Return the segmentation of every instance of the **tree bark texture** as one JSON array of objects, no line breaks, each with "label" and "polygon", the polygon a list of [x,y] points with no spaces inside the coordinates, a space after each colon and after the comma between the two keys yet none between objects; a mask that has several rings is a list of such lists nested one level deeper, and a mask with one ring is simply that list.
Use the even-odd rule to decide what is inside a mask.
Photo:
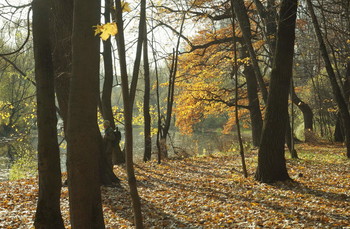
[{"label": "tree bark texture", "polygon": [[284,145],[285,141],[286,125],[288,117],[288,98],[292,74],[295,34],[295,24],[297,8],[297,0],[283,0],[281,4],[280,15],[278,26],[277,42],[273,68],[271,73],[270,88],[264,123],[264,124],[260,148],[258,154],[258,165],[255,176],[258,181],[266,183],[288,180],[290,178],[287,171],[285,158],[284,155]]},{"label": "tree bark texture", "polygon": [[66,132],[67,122],[68,108],[69,92],[70,78],[71,80],[72,50],[71,41],[73,21],[73,0],[51,0],[53,3],[52,11],[53,19],[53,25],[54,29],[52,30],[53,46],[52,53],[54,70],[55,74],[55,88],[60,114],[63,120],[64,127],[64,131]]},{"label": "tree bark texture", "polygon": [[97,109],[99,97],[99,63],[100,59],[99,52],[99,38],[94,35],[93,26],[99,24],[100,20],[100,2],[93,0],[74,0],[74,18],[72,42],[72,76],[70,90],[67,140],[68,144],[68,180],[69,194],[70,216],[71,225],[73,229],[105,228],[104,224],[101,201],[99,173],[99,166],[100,140],[97,134],[99,131],[97,123]]},{"label": "tree bark texture", "polygon": [[330,81],[334,96],[340,111],[342,122],[344,126],[345,143],[347,148],[347,157],[350,158],[350,116],[346,101],[342,94],[341,90],[338,84],[335,73],[332,66],[327,50],[322,34],[313,6],[311,0],[307,0],[307,3],[314,27],[317,39],[319,43],[322,56],[325,63],[325,67]]},{"label": "tree bark texture", "polygon": [[59,229],[64,227],[60,209],[61,176],[60,161],[60,155],[57,136],[57,123],[54,88],[54,73],[51,55],[50,26],[50,1],[40,0],[34,0],[32,4],[33,12],[33,38],[34,46],[35,72],[37,99],[37,114],[38,136],[38,159],[39,181],[39,194],[34,224],[36,229]]}]

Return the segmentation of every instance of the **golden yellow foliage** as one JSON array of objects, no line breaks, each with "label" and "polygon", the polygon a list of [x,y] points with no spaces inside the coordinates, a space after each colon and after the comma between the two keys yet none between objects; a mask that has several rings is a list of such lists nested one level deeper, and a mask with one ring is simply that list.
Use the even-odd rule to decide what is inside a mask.
[{"label": "golden yellow foliage", "polygon": [[99,34],[102,40],[106,40],[111,36],[113,36],[117,34],[118,30],[117,28],[117,24],[114,22],[110,23],[107,23],[102,25],[92,26],[96,28],[95,31],[95,36]]}]

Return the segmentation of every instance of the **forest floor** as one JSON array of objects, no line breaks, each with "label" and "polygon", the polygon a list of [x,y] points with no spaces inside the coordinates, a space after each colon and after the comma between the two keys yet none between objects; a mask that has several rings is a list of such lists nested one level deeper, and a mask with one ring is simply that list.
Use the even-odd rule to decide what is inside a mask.
[{"label": "forest floor", "polygon": [[[345,148],[339,145],[316,145],[298,144],[296,148],[301,159],[290,159],[287,155],[287,167],[293,182],[281,182],[274,184],[263,184],[255,181],[253,175],[256,167],[257,151],[246,152],[246,158],[249,175],[248,179],[243,177],[238,152],[164,161],[161,165],[154,161],[135,165],[139,194],[142,199],[142,206],[145,228],[350,228],[350,161],[345,156]],[[35,178],[15,181],[2,182],[0,189],[0,228],[32,228],[38,189]],[[122,181],[123,188],[102,187],[102,193],[103,205],[106,228],[133,228],[131,202],[128,192],[127,180],[124,168],[115,166],[115,172]],[[64,186],[62,193],[61,208],[66,227],[69,228],[68,197],[68,190]]]}]

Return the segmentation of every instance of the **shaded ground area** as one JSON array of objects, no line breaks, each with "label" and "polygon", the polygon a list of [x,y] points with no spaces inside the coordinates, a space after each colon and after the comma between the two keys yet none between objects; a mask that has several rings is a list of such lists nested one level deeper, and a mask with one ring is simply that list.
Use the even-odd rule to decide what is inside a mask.
[{"label": "shaded ground area", "polygon": [[[165,162],[159,165],[155,162],[136,164],[136,171],[139,187],[139,192],[142,199],[145,228],[342,228],[350,226],[350,161],[345,158],[345,149],[340,145],[320,146],[313,146],[301,144],[296,147],[302,160],[287,160],[289,173],[295,182],[278,183],[273,185],[262,184],[255,182],[252,175],[256,167],[256,152],[247,152],[247,165],[249,169],[250,177],[246,180],[241,173],[240,160],[237,152],[210,156],[171,160]],[[34,179],[23,180],[1,183],[0,194],[0,228],[32,228],[32,223],[35,210],[37,187]],[[123,167],[116,167],[115,172],[122,179],[123,189],[119,189],[104,187],[102,188],[106,228],[133,228],[131,202],[128,194],[126,174]],[[68,225],[68,211],[67,188],[62,189],[62,209],[66,225]]]}]

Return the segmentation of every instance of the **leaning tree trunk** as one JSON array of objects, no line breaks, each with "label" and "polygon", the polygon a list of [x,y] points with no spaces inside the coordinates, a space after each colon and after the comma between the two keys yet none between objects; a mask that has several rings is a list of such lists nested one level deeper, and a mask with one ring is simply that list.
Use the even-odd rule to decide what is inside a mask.
[{"label": "leaning tree trunk", "polygon": [[321,53],[323,58],[325,62],[325,66],[328,74],[335,99],[339,108],[344,128],[345,141],[347,149],[347,157],[350,158],[350,116],[346,101],[341,92],[341,90],[337,82],[336,76],[331,63],[330,59],[328,55],[326,46],[322,36],[321,30],[317,19],[315,14],[311,0],[307,0],[308,7],[310,12],[315,31],[320,47]]},{"label": "leaning tree trunk", "polygon": [[293,56],[294,52],[295,30],[295,24],[297,8],[297,0],[283,0],[281,4],[280,15],[278,27],[276,51],[273,68],[271,73],[270,88],[266,111],[262,136],[260,147],[258,154],[258,165],[255,176],[256,179],[261,182],[267,183],[286,180],[290,179],[287,171],[285,158],[284,155],[284,149],[286,126],[288,115],[288,98],[292,76]]},{"label": "leaning tree trunk", "polygon": [[99,168],[98,163],[100,148],[99,141],[97,134],[99,131],[97,123],[97,110],[99,94],[99,38],[94,36],[92,25],[97,25],[100,21],[100,2],[93,0],[74,0],[74,20],[72,40],[72,76],[70,90],[68,121],[67,131],[68,153],[68,177],[70,216],[72,228],[104,228],[99,179]]},{"label": "leaning tree trunk", "polygon": [[61,176],[60,161],[60,154],[57,136],[57,123],[54,88],[54,72],[52,63],[50,37],[49,39],[50,29],[49,17],[50,1],[40,0],[34,0],[32,4],[33,10],[33,36],[35,64],[35,72],[37,99],[38,147],[39,192],[39,194],[34,224],[36,228],[45,229],[50,228],[55,229],[64,228],[60,207]]}]

